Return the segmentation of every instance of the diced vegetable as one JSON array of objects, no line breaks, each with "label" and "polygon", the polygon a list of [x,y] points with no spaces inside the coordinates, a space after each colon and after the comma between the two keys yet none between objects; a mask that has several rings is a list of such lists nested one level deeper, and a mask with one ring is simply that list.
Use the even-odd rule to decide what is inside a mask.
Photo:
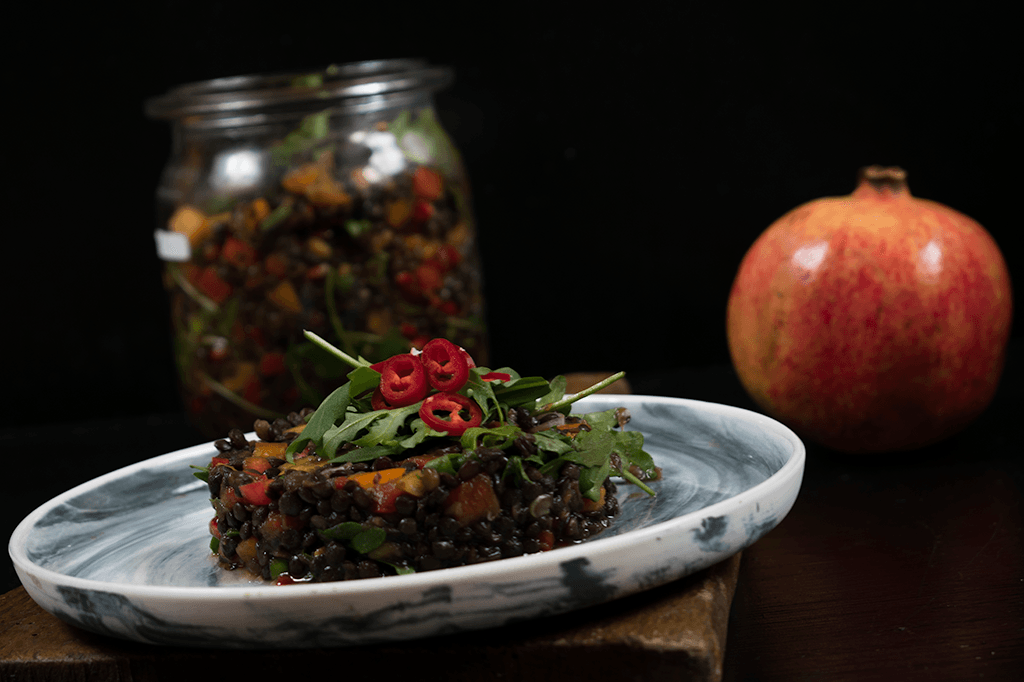
[{"label": "diced vegetable", "polygon": [[500,514],[500,505],[489,476],[485,474],[479,474],[469,480],[462,483],[450,492],[444,506],[445,514],[454,518],[460,525],[465,526],[480,520],[492,520]]},{"label": "diced vegetable", "polygon": [[209,266],[198,271],[195,277],[194,283],[198,290],[216,303],[221,304],[232,294],[233,288],[219,276],[213,267]]},{"label": "diced vegetable", "polygon": [[268,496],[266,491],[271,482],[269,479],[263,478],[244,485],[239,488],[243,498],[247,503],[258,506],[265,506],[270,504],[271,500]]},{"label": "diced vegetable", "polygon": [[245,459],[243,465],[243,469],[249,471],[253,471],[261,474],[267,471],[272,465],[267,457],[283,457],[284,448],[273,447],[280,445],[287,446],[283,443],[265,443],[262,441],[257,441],[254,445],[254,455]]},{"label": "diced vegetable", "polygon": [[392,468],[379,471],[371,471],[354,474],[348,477],[348,478],[357,482],[362,488],[367,489],[379,486],[383,484],[392,482],[403,476],[407,471],[403,468]]},{"label": "diced vegetable", "polygon": [[267,293],[267,298],[281,309],[295,313],[301,312],[302,306],[295,288],[289,280],[283,280]]},{"label": "diced vegetable", "polygon": [[256,556],[257,548],[257,542],[255,537],[251,537],[237,544],[235,551],[239,559],[249,567],[259,567]]},{"label": "diced vegetable", "polygon": [[413,178],[413,192],[419,197],[426,200],[431,201],[435,200],[441,196],[443,192],[443,180],[439,173],[431,169],[420,166],[415,172]]},{"label": "diced vegetable", "polygon": [[222,247],[221,256],[224,261],[239,268],[247,268],[254,264],[258,259],[258,255],[255,249],[239,239],[232,237],[226,238]]}]

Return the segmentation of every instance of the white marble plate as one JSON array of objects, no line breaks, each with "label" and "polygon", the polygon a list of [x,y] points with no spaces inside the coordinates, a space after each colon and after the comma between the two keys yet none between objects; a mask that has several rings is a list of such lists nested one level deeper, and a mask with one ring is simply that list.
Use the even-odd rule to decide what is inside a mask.
[{"label": "white marble plate", "polygon": [[716,563],[749,546],[780,522],[794,504],[804,472],[805,448],[788,428],[762,415],[727,406],[673,398],[597,394],[577,404],[577,413],[627,406],[634,417],[629,427],[645,433],[646,447],[664,473],[653,499],[627,484],[618,486],[622,513],[612,528],[588,542],[547,552],[477,565],[417,574],[347,582],[277,586],[249,580],[242,573],[220,570],[209,553],[207,523],[213,514],[205,485],[194,478],[188,464],[206,465],[215,450],[211,442],[141,462],[100,477],[60,495],[30,514],[13,533],[8,549],[25,589],[42,608],[70,623],[100,634],[158,644],[224,648],[300,648],[374,643],[485,628],[563,612],[619,598],[675,580]]}]

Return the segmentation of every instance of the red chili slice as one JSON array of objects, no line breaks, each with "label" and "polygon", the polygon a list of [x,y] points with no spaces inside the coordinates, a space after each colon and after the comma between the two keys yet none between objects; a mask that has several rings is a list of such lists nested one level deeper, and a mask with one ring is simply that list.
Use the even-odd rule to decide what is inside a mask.
[{"label": "red chili slice", "polygon": [[445,432],[451,436],[460,436],[468,429],[482,425],[483,413],[481,409],[473,400],[459,394],[447,393],[437,393],[427,398],[419,410],[419,415],[427,426],[439,432]]},{"label": "red chili slice", "polygon": [[417,357],[411,354],[402,354],[393,356],[386,361],[381,371],[380,391],[385,401],[393,407],[401,407],[413,404],[424,398],[429,390],[426,372],[422,363]]},{"label": "red chili slice", "polygon": [[507,373],[493,371],[482,375],[480,378],[484,381],[488,382],[495,381],[507,382],[511,380],[511,375]]},{"label": "red chili slice", "polygon": [[443,338],[435,338],[423,346],[420,358],[426,370],[427,379],[431,386],[439,391],[446,392],[456,392],[464,386],[469,376],[469,365],[460,347]]},{"label": "red chili slice", "polygon": [[371,405],[374,410],[384,410],[393,409],[394,406],[389,404],[384,398],[379,387],[374,390],[371,396]]}]

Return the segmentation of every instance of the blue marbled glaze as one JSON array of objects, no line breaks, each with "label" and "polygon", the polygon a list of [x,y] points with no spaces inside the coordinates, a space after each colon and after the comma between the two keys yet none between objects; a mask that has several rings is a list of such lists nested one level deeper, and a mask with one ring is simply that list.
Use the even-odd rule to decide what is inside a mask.
[{"label": "blue marbled glaze", "polygon": [[410,576],[388,577],[388,591],[379,591],[376,580],[274,588],[243,573],[222,571],[208,552],[207,523],[213,514],[205,485],[193,478],[188,464],[205,465],[215,450],[208,444],[150,460],[76,488],[34,512],[16,531],[9,548],[25,587],[41,606],[69,622],[102,634],[164,644],[237,648],[326,646],[386,641],[487,627],[566,611],[628,595],[692,573],[743,549],[774,527],[792,507],[802,475],[804,447],[788,429],[765,417],[733,408],[677,399],[636,396],[593,396],[580,404],[580,412],[626,405],[634,416],[629,428],[645,433],[645,446],[663,471],[654,499],[625,484],[618,488],[622,514],[611,529],[587,543],[542,554]]}]

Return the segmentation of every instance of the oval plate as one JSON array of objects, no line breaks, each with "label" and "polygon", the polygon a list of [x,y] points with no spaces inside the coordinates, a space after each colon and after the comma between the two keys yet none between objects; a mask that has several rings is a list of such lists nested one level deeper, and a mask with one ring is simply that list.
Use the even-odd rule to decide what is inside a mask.
[{"label": "oval plate", "polygon": [[778,524],[793,506],[802,480],[806,448],[792,431],[768,417],[738,408],[677,398],[596,394],[577,403],[576,414],[626,406],[634,416],[628,428],[645,434],[645,448],[664,472],[653,499],[629,484],[618,485],[622,512],[611,528],[588,542],[533,555],[424,573],[345,582],[275,586],[218,567],[209,550],[208,522],[212,515],[207,486],[193,477],[189,465],[206,466],[215,451],[211,442],[146,460],[95,479],[58,496],[29,515],[13,533],[8,549],[26,591],[43,609],[72,624],[100,634],[157,644],[225,648],[290,648],[369,644],[477,629],[570,611],[649,589],[701,570],[746,548]]}]

